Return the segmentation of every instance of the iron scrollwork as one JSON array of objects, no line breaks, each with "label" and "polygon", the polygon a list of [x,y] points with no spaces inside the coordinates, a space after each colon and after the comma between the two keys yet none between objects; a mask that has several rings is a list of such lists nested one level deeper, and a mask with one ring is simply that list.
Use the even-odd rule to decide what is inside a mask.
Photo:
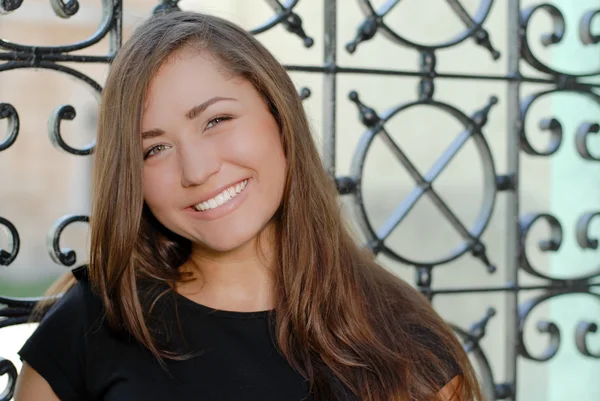
[{"label": "iron scrollwork", "polygon": [[0,248],[0,265],[7,266],[11,264],[16,258],[19,252],[20,246],[20,238],[17,230],[15,226],[8,220],[4,218],[0,217],[0,225],[8,236],[11,247],[10,251],[7,251]]},{"label": "iron scrollwork", "polygon": [[587,338],[590,333],[596,333],[598,329],[597,323],[585,322],[579,322],[576,328],[576,333],[575,337],[577,349],[585,356],[596,359],[600,359],[600,352],[592,352],[588,347],[587,342]]},{"label": "iron scrollwork", "polygon": [[[543,150],[536,150],[530,141],[525,127],[529,113],[535,103],[542,98],[548,96],[560,93],[575,93],[587,97],[600,105],[600,96],[590,89],[581,88],[579,89],[554,89],[535,93],[523,99],[520,105],[521,115],[521,119],[519,123],[521,147],[527,154],[535,156],[548,156],[552,155],[558,151],[562,143],[563,137],[563,127],[560,121],[554,116],[541,120],[539,124],[540,129],[550,132],[550,142],[547,148]],[[576,145],[582,157],[593,160],[587,149],[586,139],[589,132],[594,132],[595,127],[593,125],[580,127],[576,136]]]},{"label": "iron scrollwork", "polygon": [[[539,249],[545,252],[557,252],[561,247],[563,240],[563,231],[562,226],[557,218],[551,214],[545,213],[532,213],[524,216],[520,219],[521,233],[519,258],[521,268],[530,274],[534,276],[555,282],[585,282],[600,275],[600,266],[591,273],[566,279],[557,278],[543,273],[533,266],[528,256],[526,244],[528,235],[535,224],[539,221],[546,221],[550,228],[550,238],[540,241],[538,244]],[[597,214],[586,214],[578,221],[576,232],[577,241],[582,248],[592,248],[597,247],[597,240],[589,238],[587,232],[590,220]]]},{"label": "iron scrollwork", "polygon": [[598,249],[598,238],[591,238],[589,235],[589,227],[593,219],[600,216],[600,212],[590,212],[582,215],[579,219],[576,226],[576,238],[579,245],[582,249]]},{"label": "iron scrollwork", "polygon": [[0,119],[8,119],[8,125],[7,134],[4,140],[0,141],[0,151],[8,149],[16,140],[19,132],[19,128],[20,124],[18,114],[16,110],[11,104],[5,103],[0,103]]},{"label": "iron scrollwork", "polygon": [[592,155],[588,148],[587,141],[589,134],[596,134],[600,132],[600,124],[591,122],[584,122],[580,124],[577,130],[575,137],[576,148],[581,157],[587,160],[594,161],[600,161],[600,157]]},{"label": "iron scrollwork", "polygon": [[[34,307],[40,299],[20,299],[0,297],[0,325],[0,329],[5,327],[23,324],[31,321],[31,314]],[[0,395],[0,401],[10,401],[14,395],[17,376],[17,370],[13,363],[9,360],[0,357],[0,377],[6,375],[7,379],[6,386]]]},{"label": "iron scrollwork", "polygon": [[50,255],[54,262],[66,266],[72,266],[76,263],[77,257],[75,252],[71,249],[60,247],[60,238],[63,231],[69,225],[78,222],[84,222],[89,223],[89,217],[81,215],[69,215],[61,218],[57,221],[48,233],[47,238],[47,247]]},{"label": "iron scrollwork", "polygon": [[[103,0],[103,17],[95,33],[90,37],[79,42],[71,44],[56,46],[34,46],[24,45],[0,39],[0,47],[17,53],[18,57],[22,63],[31,67],[38,67],[42,61],[79,61],[86,60],[85,56],[70,55],[66,58],[64,53],[68,53],[88,48],[102,40],[119,25],[120,11],[121,0]],[[62,18],[70,18],[78,12],[79,8],[79,3],[75,0],[69,0],[66,4],[61,0],[51,0],[52,7],[56,15]],[[107,58],[96,60],[93,61],[109,61],[115,54],[109,54]],[[113,48],[121,42],[117,41],[111,40],[112,50],[117,50]],[[10,11],[17,10],[17,6]]]},{"label": "iron scrollwork", "polygon": [[0,14],[6,14],[10,12],[14,11],[21,7],[23,0],[0,0]]},{"label": "iron scrollwork", "polygon": [[[556,356],[560,348],[562,338],[560,329],[556,323],[551,321],[543,320],[538,321],[536,327],[539,332],[548,334],[549,338],[549,344],[541,355],[533,355],[525,344],[525,325],[528,318],[538,306],[552,299],[563,296],[573,294],[582,294],[589,295],[600,301],[600,295],[590,291],[585,284],[567,289],[554,290],[535,298],[529,300],[520,305],[518,314],[519,318],[519,340],[518,344],[519,354],[527,359],[540,362],[544,362],[548,361]],[[578,349],[583,355],[593,358],[600,358],[600,353],[592,353],[587,346],[586,338],[591,333],[595,333],[597,329],[597,324],[589,322],[579,322],[575,330],[575,342]]]},{"label": "iron scrollwork", "polygon": [[9,360],[0,357],[0,377],[7,375],[7,383],[5,388],[0,395],[0,401],[7,401],[11,400],[14,394],[17,377],[17,372],[16,368],[13,363]]},{"label": "iron scrollwork", "polygon": [[[369,0],[357,0],[365,18],[356,35],[346,46],[347,52],[354,53],[360,44],[373,38],[379,31],[394,43],[420,52],[420,66],[414,71],[390,71],[360,70],[362,74],[381,73],[420,77],[418,99],[397,105],[380,114],[360,100],[356,92],[349,94],[359,111],[359,118],[366,129],[355,152],[350,176],[336,177],[334,167],[331,172],[340,193],[353,196],[359,221],[368,237],[371,249],[415,268],[417,286],[430,299],[444,291],[432,288],[434,268],[447,263],[469,252],[482,261],[491,273],[496,268],[488,259],[486,247],[481,238],[490,220],[498,191],[518,191],[520,171],[514,165],[506,175],[497,175],[492,153],[483,132],[490,112],[498,100],[494,97],[478,111],[469,116],[451,104],[438,101],[434,97],[437,82],[444,75],[437,71],[436,51],[453,47],[469,39],[488,50],[494,61],[501,56],[484,27],[495,1],[481,0],[472,17],[459,0],[446,0],[466,28],[459,34],[440,43],[430,45],[407,39],[384,19],[401,0],[389,0],[377,10]],[[573,74],[556,69],[541,61],[534,53],[528,38],[534,16],[545,12],[553,21],[552,31],[540,37],[542,44],[547,47],[561,43],[565,34],[565,17],[558,7],[546,2],[519,10],[517,1],[509,0],[509,31],[514,32],[512,46],[520,51],[508,52],[511,68],[506,76],[445,75],[453,79],[492,79],[517,88],[524,82],[551,84],[551,87],[520,100],[517,89],[508,100],[508,109],[519,109],[513,134],[520,139],[520,151],[529,155],[550,157],[559,150],[566,134],[557,115],[539,121],[540,130],[549,132],[549,143],[543,150],[534,147],[524,127],[533,104],[544,97],[566,92],[578,94],[600,104],[600,96],[595,91],[600,85],[583,82],[582,78],[598,76],[600,71]],[[508,364],[515,363],[518,356],[537,361],[546,361],[555,357],[563,338],[558,322],[538,321],[538,330],[549,335],[548,347],[539,355],[534,355],[524,343],[526,320],[538,306],[557,297],[572,294],[584,294],[599,298],[591,289],[600,273],[600,267],[589,274],[564,279],[545,274],[529,260],[526,247],[527,238],[535,224],[544,221],[550,226],[550,236],[538,244],[542,251],[557,252],[563,241],[563,230],[558,218],[548,213],[534,213],[521,216],[518,234],[509,235],[509,246],[517,247],[518,260],[510,261],[527,273],[545,280],[543,295],[521,304],[506,333],[514,336],[508,346],[518,350],[519,355],[509,353]],[[94,35],[80,42],[59,46],[31,46],[0,40],[0,47],[8,51],[0,53],[0,72],[21,68],[36,68],[57,71],[74,77],[100,95],[101,86],[91,78],[61,62],[110,63],[120,46],[122,30],[122,0],[102,0],[103,17]],[[422,174],[386,129],[387,121],[405,111],[418,105],[439,110],[456,118],[465,127],[427,173]],[[448,255],[435,261],[408,260],[384,241],[423,195],[429,196],[462,238],[461,244]],[[415,187],[382,227],[375,228],[367,217],[363,194],[363,171],[366,158],[375,137],[381,138],[415,181]],[[484,199],[473,227],[466,227],[434,190],[432,183],[467,141],[473,141],[478,151],[484,179]],[[467,351],[476,361],[487,399],[517,399],[513,373],[507,373],[507,383],[496,383],[490,364],[480,342],[495,311],[491,310],[468,330],[452,325]],[[304,32],[303,22],[296,11],[299,0],[265,0],[275,14],[249,32],[258,35],[280,25],[301,39],[305,47],[311,47],[315,41]],[[325,62],[322,67],[306,66],[304,71],[318,71],[327,75],[327,80],[350,69],[337,65],[335,55],[336,25],[336,0],[323,0],[325,4]],[[73,223],[89,221],[88,217],[69,215],[58,219],[47,235],[48,252],[56,263],[72,267],[77,261],[76,251],[60,248],[62,231]],[[61,134],[61,122],[76,117],[74,106],[58,106],[48,120],[48,133],[53,145],[73,155],[90,155],[94,149],[94,143],[79,149],[67,145]],[[0,298],[0,327],[21,324],[28,320],[37,299]],[[598,330],[597,322],[583,321],[576,326],[574,339],[579,352],[587,358],[600,359],[600,352],[590,349],[588,341]],[[0,141],[0,151],[10,148],[19,135],[19,114],[11,104],[0,103],[0,118],[8,121],[8,132]],[[576,239],[581,249],[598,250],[598,239],[590,235],[590,224],[600,213],[593,211],[582,215],[576,225]],[[575,134],[576,151],[586,160],[597,161],[600,157],[591,153],[586,143],[589,135],[599,133],[598,122],[583,121]],[[10,249],[0,251],[0,265],[12,264],[19,251],[20,238],[16,228],[6,219],[0,217],[0,225],[8,234]],[[579,38],[585,46],[600,44],[600,34],[592,32],[592,24],[600,14],[600,9],[586,11],[579,21]],[[75,0],[49,0],[56,16],[67,18],[77,14],[81,4]],[[460,288],[452,293],[474,294],[480,291],[505,292],[514,297],[527,289],[516,282],[496,288]],[[11,362],[0,358],[0,374],[9,375],[8,386],[0,396],[0,401],[7,401],[13,396],[16,371]],[[98,43],[110,34],[110,52],[100,55],[72,54]],[[516,66],[521,59],[543,74],[544,78],[530,78],[522,75]],[[22,0],[0,0],[0,15],[14,11],[22,5]],[[180,0],[161,0],[154,12],[179,9]],[[335,103],[335,84],[326,85],[325,101]],[[302,87],[298,94],[303,101],[310,96],[310,90]],[[335,128],[326,134],[331,135],[335,146]],[[326,112],[336,115],[334,106]]]},{"label": "iron scrollwork", "polygon": [[595,45],[600,43],[600,34],[592,34],[592,23],[595,18],[600,18],[600,7],[599,9],[587,11],[582,17],[580,23],[580,30],[579,30],[581,42],[585,45]]},{"label": "iron scrollwork", "polygon": [[[542,11],[546,12],[552,19],[553,23],[553,32],[542,35],[540,39],[542,44],[546,47],[558,44],[563,40],[565,33],[565,18],[561,11],[554,5],[547,3],[541,3],[522,10],[520,18],[520,31],[521,41],[520,45],[521,49],[522,57],[526,62],[539,71],[554,76],[560,76],[562,81],[567,84],[572,83],[574,78],[590,77],[600,74],[600,69],[582,74],[572,74],[555,69],[540,60],[536,57],[528,39],[528,32],[534,15]],[[591,29],[583,22],[586,30]],[[587,40],[586,35],[583,35],[582,40]],[[589,17],[589,24],[593,16]],[[583,21],[587,21],[585,17]]]},{"label": "iron scrollwork", "polygon": [[50,139],[53,145],[59,149],[63,150],[70,154],[86,156],[91,154],[95,147],[95,141],[91,144],[82,149],[77,149],[70,146],[65,142],[61,135],[60,125],[62,120],[73,120],[77,114],[74,107],[69,105],[57,107],[50,117],[48,123],[48,130]]}]

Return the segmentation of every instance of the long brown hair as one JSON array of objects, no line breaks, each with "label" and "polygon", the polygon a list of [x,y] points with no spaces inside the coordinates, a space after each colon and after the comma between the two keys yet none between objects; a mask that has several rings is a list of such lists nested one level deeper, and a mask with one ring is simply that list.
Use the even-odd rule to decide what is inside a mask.
[{"label": "long brown hair", "polygon": [[465,353],[452,332],[423,296],[375,262],[373,256],[359,248],[341,217],[336,189],[323,168],[300,100],[286,71],[262,45],[243,29],[217,17],[188,12],[170,12],[152,18],[139,27],[114,59],[103,93],[94,168],[89,276],[95,292],[103,299],[108,324],[133,336],[159,359],[180,358],[160,346],[148,326],[148,311],[155,302],[153,285],[172,285],[185,278],[178,269],[190,256],[191,244],[163,227],[144,205],[142,187],[141,120],[149,83],[160,67],[175,51],[188,47],[211,53],[227,72],[250,82],[264,97],[280,127],[287,164],[287,180],[280,210],[277,217],[275,338],[278,347],[291,366],[309,381],[316,400],[345,399],[346,388],[358,399],[371,401],[408,400],[434,400],[441,386],[459,371],[462,377],[457,393],[460,400],[480,399],[480,393],[474,373]]}]

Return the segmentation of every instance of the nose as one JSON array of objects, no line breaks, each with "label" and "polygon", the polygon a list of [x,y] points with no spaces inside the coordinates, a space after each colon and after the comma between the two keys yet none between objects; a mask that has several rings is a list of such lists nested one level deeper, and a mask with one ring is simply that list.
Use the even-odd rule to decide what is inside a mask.
[{"label": "nose", "polygon": [[183,144],[179,148],[179,155],[181,171],[181,183],[183,187],[188,187],[203,184],[214,174],[220,170],[221,166],[217,153],[207,142],[201,144],[203,145],[191,143]]}]

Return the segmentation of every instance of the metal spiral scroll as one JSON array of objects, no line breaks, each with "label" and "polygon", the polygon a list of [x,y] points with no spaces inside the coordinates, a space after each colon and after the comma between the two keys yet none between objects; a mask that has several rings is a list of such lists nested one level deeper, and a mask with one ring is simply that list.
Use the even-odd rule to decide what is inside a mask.
[{"label": "metal spiral scroll", "polygon": [[587,341],[587,336],[591,333],[595,333],[598,331],[598,327],[596,323],[586,322],[579,322],[576,328],[576,334],[575,336],[577,349],[585,356],[596,359],[600,359],[600,351],[594,353],[588,348]]},{"label": "metal spiral scroll", "polygon": [[[534,267],[528,257],[526,244],[529,233],[534,225],[539,221],[546,221],[550,228],[550,238],[538,242],[539,249],[545,252],[556,252],[560,249],[563,239],[563,232],[561,224],[555,216],[547,213],[532,213],[524,216],[520,219],[520,228],[521,232],[519,257],[520,267],[531,275],[541,278],[549,280],[556,283],[561,282],[585,282],[595,277],[600,276],[600,267],[598,267],[591,273],[585,275],[570,277],[568,279],[553,277],[543,273]],[[597,214],[585,214],[578,222],[576,231],[577,241],[582,248],[596,248],[598,244],[598,240],[589,238],[587,230],[590,222]]]},{"label": "metal spiral scroll", "polygon": [[453,38],[446,42],[432,45],[428,45],[411,41],[400,35],[388,25],[384,21],[384,17],[396,6],[400,3],[400,0],[392,0],[388,1],[377,10],[373,6],[369,0],[358,0],[360,6],[366,18],[362,25],[359,27],[355,38],[345,46],[349,53],[354,53],[358,45],[363,42],[372,39],[380,28],[385,36],[394,42],[402,45],[422,51],[432,51],[439,49],[455,46],[470,37],[474,39],[477,44],[487,49],[495,60],[500,57],[500,52],[495,49],[491,43],[489,33],[482,26],[488,16],[493,4],[493,0],[482,0],[474,17],[471,17],[461,4],[459,0],[449,0],[448,2],[453,10],[465,25],[466,29]]},{"label": "metal spiral scroll", "polygon": [[[276,13],[265,22],[259,26],[248,31],[252,34],[257,35],[267,31],[279,24],[283,25],[287,31],[294,34],[302,39],[304,46],[308,48],[314,44],[314,39],[306,34],[303,27],[303,23],[301,17],[293,11],[294,7],[298,4],[299,0],[288,0],[283,2],[279,0],[264,0],[272,9]],[[173,10],[180,10],[179,5],[180,0],[162,0],[162,3],[154,8],[154,14],[162,12],[167,12]]]},{"label": "metal spiral scroll", "polygon": [[600,212],[590,212],[582,215],[579,219],[576,226],[576,235],[577,241],[579,245],[582,249],[598,249],[599,242],[597,238],[589,238],[589,227],[593,219],[600,216]]},{"label": "metal spiral scroll", "polygon": [[[548,292],[521,304],[518,313],[518,346],[519,354],[527,359],[540,362],[544,362],[549,360],[556,356],[560,347],[562,338],[560,329],[556,323],[551,321],[543,320],[538,321],[536,327],[539,332],[548,334],[549,338],[548,345],[541,355],[533,355],[526,346],[524,339],[525,325],[528,318],[539,305],[550,300],[561,296],[577,294],[585,294],[593,297],[600,301],[600,295],[591,291],[583,285],[578,288],[572,289],[568,292],[557,290]],[[597,330],[597,324],[588,322],[580,322],[577,326],[575,332],[575,337],[577,348],[583,355],[594,358],[600,358],[600,353],[594,354],[587,348],[586,337]]]},{"label": "metal spiral scroll", "polygon": [[594,161],[600,161],[600,157],[592,155],[588,148],[587,141],[589,134],[598,134],[600,131],[600,124],[592,122],[584,122],[578,127],[576,135],[576,148],[581,157],[587,160]]},{"label": "metal spiral scroll", "polygon": [[580,38],[581,42],[585,45],[594,45],[600,43],[600,34],[592,34],[592,21],[596,18],[600,18],[600,8],[595,10],[591,10],[585,13],[582,17],[580,23]]},{"label": "metal spiral scroll", "polygon": [[[551,33],[542,35],[541,42],[546,47],[560,43],[564,37],[565,33],[565,18],[561,11],[554,5],[547,3],[543,3],[526,8],[521,11],[520,24],[521,51],[523,59],[530,65],[539,71],[556,76],[562,76],[563,80],[567,82],[575,78],[589,77],[600,74],[600,69],[591,72],[579,74],[573,74],[557,70],[539,60],[535,55],[531,47],[527,38],[530,23],[534,15],[541,11],[548,13],[553,22],[553,30]],[[585,14],[580,25],[580,37],[583,43],[591,44],[595,42],[598,38],[591,34],[591,22],[593,15]]]},{"label": "metal spiral scroll", "polygon": [[76,253],[72,249],[60,247],[60,237],[65,228],[72,223],[81,222],[89,223],[89,217],[81,215],[68,215],[58,219],[47,235],[47,247],[50,255],[54,262],[66,266],[72,266],[76,263],[77,257]]},{"label": "metal spiral scroll", "polygon": [[76,112],[73,106],[67,105],[56,108],[50,117],[48,123],[48,131],[52,144],[57,148],[65,151],[68,153],[76,155],[89,155],[94,151],[96,143],[95,140],[89,145],[82,149],[77,149],[70,146],[63,140],[60,129],[62,120],[72,120],[76,117]]},{"label": "metal spiral scroll", "polygon": [[19,131],[20,123],[18,114],[15,108],[11,104],[5,103],[0,103],[0,119],[8,119],[8,132],[5,138],[0,143],[0,151],[6,150],[16,141]]},{"label": "metal spiral scroll", "polygon": [[[0,329],[5,327],[23,324],[29,322],[31,313],[35,305],[39,300],[39,298],[25,299],[20,299],[0,297]],[[17,371],[13,363],[9,360],[0,357],[0,376],[7,375],[7,383],[5,388],[0,395],[0,401],[7,401],[11,400],[14,394],[17,376]]]},{"label": "metal spiral scroll", "polygon": [[[82,149],[73,148],[66,143],[62,137],[61,132],[61,121],[66,120],[73,120],[76,114],[74,107],[70,105],[57,107],[49,118],[48,127],[48,134],[53,145],[59,149],[75,155],[88,155],[93,152],[95,145],[95,141],[88,145]],[[52,62],[42,61],[34,67],[41,69],[45,69],[60,72],[76,78],[79,81],[84,82],[99,99],[102,88],[96,81],[84,74],[76,70],[66,66]],[[18,132],[18,116],[16,110],[9,105],[7,113],[13,122],[8,124],[13,129],[12,140],[10,134],[6,141],[0,143],[0,151],[3,150],[2,145],[6,143],[6,147],[10,146],[15,140]],[[32,68],[28,64],[20,62],[10,62],[0,65],[0,72],[16,69],[25,68]],[[2,109],[0,107],[0,114]]]},{"label": "metal spiral scroll", "polygon": [[11,400],[14,394],[17,377],[17,371],[13,363],[9,360],[0,357],[0,377],[6,375],[7,375],[7,384],[5,389],[0,394],[0,401],[7,401]]},{"label": "metal spiral scroll", "polygon": [[0,228],[5,232],[9,239],[9,243],[11,244],[11,248],[8,252],[0,247],[0,266],[7,266],[11,264],[16,258],[18,254],[20,247],[20,238],[17,230],[15,226],[8,220],[4,218],[0,217]]},{"label": "metal spiral scroll", "polygon": [[[368,128],[359,141],[352,163],[351,170],[352,192],[354,196],[358,219],[369,239],[369,247],[375,252],[382,252],[394,259],[403,263],[416,266],[433,266],[443,264],[455,259],[469,251],[483,262],[490,272],[495,272],[495,267],[488,259],[485,246],[480,239],[489,222],[494,207],[496,192],[496,176],[493,158],[487,142],[482,132],[491,108],[498,102],[493,96],[487,105],[470,117],[451,105],[433,100],[415,101],[395,107],[380,116],[371,108],[366,106],[360,101],[356,92],[351,92],[350,100],[357,104],[362,122]],[[424,176],[420,173],[404,152],[395,142],[385,127],[385,123],[398,114],[418,105],[423,105],[441,110],[455,117],[465,128],[439,158],[431,169]],[[463,242],[448,255],[437,261],[417,261],[407,259],[386,245],[385,241],[406,216],[423,195],[429,196],[434,203],[463,238]],[[375,229],[368,218],[363,201],[362,180],[367,155],[376,136],[380,137],[416,182],[416,186],[400,205],[396,209],[382,227]],[[485,193],[483,202],[475,223],[471,229],[466,228],[455,214],[437,194],[431,185],[465,144],[468,140],[473,140],[479,153],[483,167]]]},{"label": "metal spiral scroll", "polygon": [[[521,101],[520,108],[521,113],[520,132],[521,149],[530,155],[537,156],[549,156],[557,152],[562,143],[563,137],[563,127],[560,121],[554,116],[543,119],[539,122],[540,129],[550,132],[550,140],[546,149],[542,150],[535,149],[531,143],[527,134],[526,125],[528,115],[533,105],[539,100],[544,97],[560,93],[575,93],[586,97],[594,101],[600,106],[600,96],[589,89],[579,88],[581,89],[556,89],[544,91],[532,94]],[[580,127],[576,136],[577,149],[583,158],[594,159],[589,153],[586,141],[588,133],[597,132],[593,125]]]},{"label": "metal spiral scroll", "polygon": [[[60,60],[60,53],[66,53],[87,48],[99,42],[114,28],[117,23],[120,12],[116,5],[121,3],[114,0],[102,0],[103,6],[103,17],[98,28],[92,36],[82,41],[72,44],[56,46],[36,46],[24,45],[0,39],[0,47],[17,52],[26,53],[30,63],[34,65],[43,60]],[[77,13],[79,9],[79,3],[75,0],[68,0],[66,3],[61,0],[49,0],[56,15],[62,18],[69,18]],[[13,11],[20,7],[21,3],[20,1],[17,7],[8,7],[8,11]],[[2,3],[13,3],[9,0]]]},{"label": "metal spiral scroll", "polygon": [[6,14],[10,12],[14,11],[19,8],[22,4],[23,0],[0,0],[0,14]]}]

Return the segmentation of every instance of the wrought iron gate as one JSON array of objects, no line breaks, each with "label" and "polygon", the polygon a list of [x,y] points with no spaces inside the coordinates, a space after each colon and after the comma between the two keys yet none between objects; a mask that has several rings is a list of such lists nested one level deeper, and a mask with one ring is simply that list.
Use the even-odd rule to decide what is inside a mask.
[{"label": "wrought iron gate", "polygon": [[[486,326],[495,313],[492,308],[469,329],[452,325],[476,363],[488,399],[522,400],[516,392],[517,366],[520,359],[547,361],[557,354],[561,338],[557,324],[541,321],[537,328],[550,336],[549,344],[542,355],[534,355],[524,343],[525,322],[537,306],[561,295],[582,294],[600,298],[598,291],[600,269],[583,276],[560,278],[549,275],[531,264],[525,244],[532,227],[543,220],[551,227],[551,237],[538,245],[542,251],[557,251],[562,241],[562,228],[558,218],[549,213],[521,214],[519,157],[525,154],[546,157],[553,155],[561,144],[563,134],[560,122],[554,118],[541,121],[540,128],[549,132],[552,138],[547,149],[540,150],[529,140],[525,122],[532,105],[543,97],[556,93],[569,92],[588,97],[600,106],[599,83],[588,78],[600,77],[600,70],[578,75],[556,70],[537,58],[527,35],[533,15],[546,14],[552,18],[554,30],[542,38],[543,45],[550,46],[561,41],[565,32],[565,19],[559,8],[546,2],[523,8],[519,0],[497,1],[495,7],[507,7],[508,19],[507,73],[500,75],[439,73],[436,68],[436,57],[441,50],[472,40],[495,59],[501,58],[484,26],[494,0],[482,0],[477,12],[470,16],[459,0],[445,0],[464,24],[464,30],[458,36],[437,44],[422,44],[407,39],[385,22],[385,17],[401,1],[389,0],[378,9],[368,0],[357,0],[364,14],[364,21],[353,38],[347,38],[346,52],[360,52],[361,44],[381,34],[397,45],[412,49],[420,55],[420,66],[412,71],[344,67],[338,63],[337,0],[324,0],[323,65],[286,65],[289,71],[323,74],[323,163],[343,196],[351,197],[356,208],[356,218],[372,250],[400,263],[414,267],[417,287],[429,298],[488,293],[507,293],[505,334],[507,339],[505,382],[496,381],[485,351],[479,344],[486,332]],[[54,47],[31,46],[0,40],[0,71],[24,68],[50,69],[71,75],[100,93],[102,87],[96,81],[64,63],[109,63],[121,46],[123,7],[122,0],[103,0],[103,18],[99,28],[90,38],[74,44]],[[349,175],[339,175],[336,165],[337,78],[344,74],[359,74],[363,76],[414,77],[420,79],[418,98],[392,107],[384,113],[378,113],[353,90],[348,97],[355,104],[365,132],[357,146]],[[416,106],[435,108],[457,119],[464,128],[426,174],[421,173],[405,150],[397,144],[386,125],[396,115]],[[385,241],[424,195],[428,197],[462,238],[461,245],[445,257],[433,262],[416,261],[404,256]],[[491,95],[489,102],[469,116],[457,107],[436,99],[436,83],[445,79],[504,83],[507,93],[507,170],[499,173],[484,133],[488,117],[499,100]],[[381,226],[376,228],[364,206],[364,167],[375,137],[385,144],[414,181],[414,188]],[[473,141],[481,158],[485,192],[482,205],[474,225],[468,228],[431,185],[468,141]],[[481,261],[492,274],[498,269],[506,273],[507,281],[501,286],[467,286],[445,289],[432,287],[433,269],[465,255],[470,254]],[[504,192],[507,200],[507,263],[496,268],[488,256],[490,245],[483,242],[482,235],[488,227],[498,192]],[[296,7],[300,0],[266,0],[274,14],[262,25],[251,31],[258,35],[280,24],[310,48],[314,41],[305,30]],[[66,266],[76,265],[76,253],[59,246],[62,231],[73,222],[87,221],[87,216],[71,215],[58,218],[48,236],[48,252],[56,263]],[[61,134],[61,121],[76,118],[73,106],[62,106],[50,117],[49,134],[55,146],[74,155],[89,156],[93,151],[94,144],[81,148],[70,147]],[[35,301],[0,297],[0,328],[26,322]],[[0,209],[0,225],[5,229],[12,247],[0,250],[0,265],[8,266],[18,257],[21,240],[18,227]],[[8,131],[0,142],[0,152],[10,152],[19,134],[19,112],[9,103],[0,103],[0,118],[8,121]],[[586,339],[598,329],[595,322],[581,322],[576,328],[575,342],[582,358],[600,359],[600,353],[589,350]],[[577,224],[577,242],[582,249],[597,249],[599,242],[588,233],[591,222],[600,212],[583,213]],[[592,32],[593,21],[600,16],[600,3],[597,9],[589,10],[580,20],[580,41],[591,46],[600,46],[600,35]],[[582,159],[600,161],[587,147],[587,136],[600,131],[598,123],[583,121],[576,135],[576,147]],[[0,358],[0,375],[9,375],[8,386],[0,396],[0,400],[11,400],[17,371],[11,361]],[[78,0],[49,0],[56,14],[64,19],[75,15],[79,9]],[[108,37],[111,47],[107,54],[83,55],[77,51],[86,49]],[[9,13],[20,8],[23,0],[0,0],[0,13]],[[544,280],[543,285],[524,285],[520,283],[519,271]],[[545,84],[545,89],[524,97],[521,93],[522,84]],[[177,9],[179,0],[163,0],[154,10]],[[525,63],[544,76],[527,77],[521,69]],[[310,89],[300,89],[301,98],[310,97]],[[527,297],[532,290],[538,295]]]}]

